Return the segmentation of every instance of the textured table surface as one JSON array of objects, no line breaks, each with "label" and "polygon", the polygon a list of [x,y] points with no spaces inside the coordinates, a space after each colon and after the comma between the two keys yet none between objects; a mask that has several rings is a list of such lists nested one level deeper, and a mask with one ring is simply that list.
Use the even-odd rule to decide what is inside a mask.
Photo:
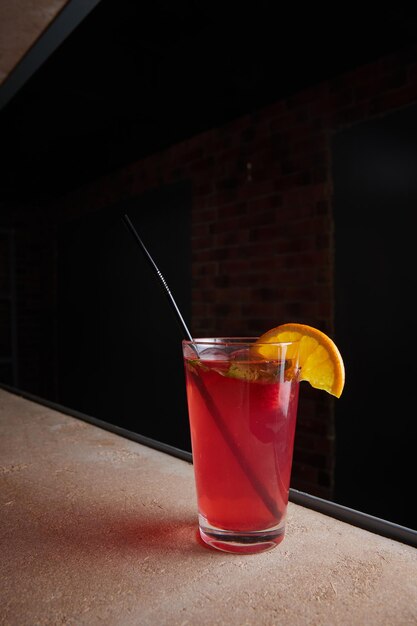
[{"label": "textured table surface", "polygon": [[204,547],[197,538],[197,517],[192,464],[124,438],[83,421],[0,389],[0,623],[19,626],[104,624],[108,626],[151,625],[307,625],[417,625],[417,549],[361,529],[290,502],[286,537],[279,547],[269,552],[250,556],[229,555]]}]

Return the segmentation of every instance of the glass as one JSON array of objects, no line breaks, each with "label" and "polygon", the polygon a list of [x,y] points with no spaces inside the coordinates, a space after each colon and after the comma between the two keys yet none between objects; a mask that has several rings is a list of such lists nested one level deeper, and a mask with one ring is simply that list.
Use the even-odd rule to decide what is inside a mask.
[{"label": "glass", "polygon": [[244,337],[183,340],[183,351],[195,481],[196,485],[200,535],[204,542],[217,549],[237,553],[257,553],[273,548],[283,540],[288,501],[299,390],[298,361],[298,342],[267,344],[267,357],[262,356],[262,344],[255,344],[256,338]]}]

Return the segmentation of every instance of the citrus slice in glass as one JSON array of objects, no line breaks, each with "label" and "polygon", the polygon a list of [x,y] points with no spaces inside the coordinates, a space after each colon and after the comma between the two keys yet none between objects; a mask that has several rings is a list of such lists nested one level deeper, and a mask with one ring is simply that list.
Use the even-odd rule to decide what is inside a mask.
[{"label": "citrus slice in glass", "polygon": [[[337,347],[331,338],[321,331],[313,327],[299,323],[285,323],[270,330],[260,336],[254,346],[258,354],[264,358],[274,358],[275,351],[272,346],[268,347],[268,343],[300,341],[299,354],[300,381],[308,381],[312,387],[325,391],[339,398],[343,390],[345,381],[345,370],[342,357]],[[292,356],[289,351],[288,358]]]}]

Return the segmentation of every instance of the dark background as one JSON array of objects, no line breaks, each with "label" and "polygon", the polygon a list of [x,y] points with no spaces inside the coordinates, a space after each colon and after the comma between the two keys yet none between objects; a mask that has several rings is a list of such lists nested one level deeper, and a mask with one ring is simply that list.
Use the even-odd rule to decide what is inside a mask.
[{"label": "dark background", "polygon": [[[364,7],[284,4],[266,0],[253,3],[156,0],[146,3],[129,0],[102,0],[98,4],[4,108],[0,117],[0,132],[2,139],[1,172],[1,196],[42,197],[60,193],[207,129],[216,127],[325,79],[335,78],[343,72],[379,58],[417,40],[417,21],[411,8],[394,7],[375,10]],[[24,185],[19,177],[23,170],[25,174]]]},{"label": "dark background", "polygon": [[185,384],[181,346],[182,332],[159,280],[121,217],[126,213],[148,249],[173,294],[185,320],[190,324],[191,310],[191,276],[190,191],[186,185],[175,185],[143,195],[140,202],[124,203],[65,224],[57,233],[57,281],[55,397],[55,402],[79,411],[157,440],[162,440],[184,450],[191,450],[186,412]]},{"label": "dark background", "polygon": [[413,223],[417,197],[417,107],[411,106],[403,110],[338,133],[333,139],[333,169],[335,192],[336,267],[335,284],[337,341],[347,363],[354,363],[347,373],[349,391],[336,409],[336,462],[335,498],[350,501],[355,508],[383,517],[386,510],[392,506],[392,518],[417,529],[417,515],[414,504],[404,491],[413,489],[413,477],[410,471],[410,461],[415,453],[415,442],[412,436],[414,417],[410,392],[417,373],[415,359],[417,340],[414,331],[414,310],[409,301],[410,291],[415,285],[415,264],[411,261],[415,244]]}]

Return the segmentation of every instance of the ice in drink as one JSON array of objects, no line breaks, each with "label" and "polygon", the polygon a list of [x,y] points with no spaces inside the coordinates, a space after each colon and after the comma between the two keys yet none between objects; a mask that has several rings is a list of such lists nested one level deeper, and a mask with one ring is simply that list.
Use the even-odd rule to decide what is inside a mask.
[{"label": "ice in drink", "polygon": [[294,365],[289,359],[263,360],[251,359],[250,348],[235,347],[227,353],[219,346],[212,351],[202,350],[198,357],[194,354],[184,352],[187,392],[194,468],[199,511],[200,531],[204,540],[221,549],[243,552],[261,551],[272,547],[281,541],[284,535],[290,481],[297,410],[299,384]]}]

